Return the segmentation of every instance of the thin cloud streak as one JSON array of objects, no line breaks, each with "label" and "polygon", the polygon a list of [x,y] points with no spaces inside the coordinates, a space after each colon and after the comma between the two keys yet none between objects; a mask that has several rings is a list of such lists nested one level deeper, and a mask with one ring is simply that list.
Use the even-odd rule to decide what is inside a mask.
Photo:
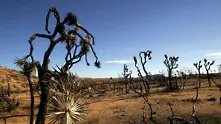
[{"label": "thin cloud streak", "polygon": [[221,56],[221,52],[213,52],[215,53],[209,53],[204,55],[206,56],[215,57],[216,58],[220,58]]},{"label": "thin cloud streak", "polygon": [[103,61],[106,63],[113,64],[111,63],[120,64],[124,64],[133,63],[133,61],[127,60],[111,60],[107,61]]}]

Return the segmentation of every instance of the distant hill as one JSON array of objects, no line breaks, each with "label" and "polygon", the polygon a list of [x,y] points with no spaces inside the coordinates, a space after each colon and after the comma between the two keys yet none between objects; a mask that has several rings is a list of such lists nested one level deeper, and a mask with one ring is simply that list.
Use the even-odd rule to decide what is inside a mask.
[{"label": "distant hill", "polygon": [[[28,83],[25,76],[20,72],[16,70],[7,68],[5,67],[0,66],[0,86],[2,86],[6,88],[7,88],[7,84],[6,77],[8,76],[10,77],[10,81],[11,89],[14,90],[21,90],[19,91],[27,90],[29,89],[28,84]],[[37,79],[33,79],[33,80],[35,83]]]}]

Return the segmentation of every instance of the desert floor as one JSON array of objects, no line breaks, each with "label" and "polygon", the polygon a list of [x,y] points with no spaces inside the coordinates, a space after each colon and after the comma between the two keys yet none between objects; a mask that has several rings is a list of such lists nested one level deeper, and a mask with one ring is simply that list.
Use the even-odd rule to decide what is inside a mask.
[{"label": "desert floor", "polygon": [[[87,109],[85,119],[81,124],[141,124],[143,112],[145,112],[147,122],[151,124],[151,123],[148,119],[150,110],[147,104],[145,104],[143,98],[139,96],[132,91],[128,95],[121,92],[117,92],[114,96],[113,92],[108,92],[100,96],[94,94],[94,96],[85,98],[86,108]],[[149,100],[152,105],[153,109],[157,113],[154,116],[157,120],[159,124],[164,124],[169,123],[168,117],[171,115],[170,106],[169,108],[168,102],[174,103],[172,107],[175,115],[176,116],[185,117],[189,120],[194,122],[192,116],[192,100],[196,95],[196,89],[194,89],[194,83],[190,83],[185,87],[184,91],[178,92],[162,92],[163,88],[155,86],[152,86],[151,93],[149,97]],[[196,114],[200,121],[204,124],[221,124],[221,106],[219,100],[221,93],[216,86],[208,87],[207,81],[205,79],[202,86],[199,90],[199,95],[196,107]],[[30,100],[27,81],[21,76],[15,76],[15,78],[12,78],[12,91],[13,89],[12,97],[15,96],[15,98],[19,100],[20,104],[19,108],[15,111],[9,113],[7,112],[1,111],[0,114],[1,117],[6,116],[20,115],[25,114],[29,114],[30,110]],[[19,117],[7,118],[7,124],[29,124],[29,116],[26,117]],[[39,101],[39,97],[37,93],[35,93],[35,114],[37,114]],[[12,71],[9,73],[16,75],[20,75]],[[0,119],[0,124],[4,124],[3,119]],[[215,98],[216,100],[211,101],[210,98]],[[6,87],[6,82],[1,85]],[[143,109],[145,106],[145,110]]]},{"label": "desert floor", "polygon": [[[145,112],[148,121],[149,114],[149,110],[142,97],[140,97],[132,92],[128,94],[115,94],[111,93],[101,96],[86,98],[87,114],[85,117],[85,121],[81,124],[136,124],[134,123],[140,124],[142,119],[143,109],[145,105],[146,109]],[[158,92],[152,93],[149,97],[150,102],[153,108],[156,112],[155,116],[159,124],[169,123],[168,118],[171,113],[168,103],[169,102],[173,103],[173,108],[175,116],[187,117],[188,120],[193,120],[191,116],[192,110],[192,103],[191,99],[196,96],[196,90],[190,86],[185,88],[185,90],[181,92],[166,93],[159,91],[162,89],[158,88]],[[210,88],[206,87],[202,87],[199,91],[199,95],[197,104],[196,109],[196,114],[201,122],[211,124],[217,124],[221,123],[221,106],[218,101],[220,94],[219,89],[214,86]],[[30,110],[30,103],[28,91],[25,93],[21,93],[15,97],[20,100],[21,106],[14,112],[9,113],[5,112],[1,113],[1,116],[10,115],[28,114]],[[29,117],[17,117],[13,118],[7,118],[7,124],[22,124],[29,123]],[[39,100],[39,96],[36,94],[35,100],[36,106],[35,112],[37,113],[37,107]],[[215,98],[218,100],[213,101],[209,101],[208,98]],[[0,123],[5,123],[1,119]]]}]

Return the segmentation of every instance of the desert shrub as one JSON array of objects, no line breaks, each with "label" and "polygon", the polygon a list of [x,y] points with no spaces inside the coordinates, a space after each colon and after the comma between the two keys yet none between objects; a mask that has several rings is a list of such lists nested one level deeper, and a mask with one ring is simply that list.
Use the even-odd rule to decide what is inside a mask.
[{"label": "desert shrub", "polygon": [[20,104],[18,100],[16,100],[14,96],[13,98],[8,97],[7,93],[8,94],[6,89],[4,87],[0,87],[0,105],[1,103],[0,109],[2,112],[5,111],[9,112],[14,111],[18,108]]},{"label": "desert shrub", "polygon": [[18,81],[20,78],[20,76],[15,74],[11,74],[10,77],[13,78],[15,78],[13,79]]},{"label": "desert shrub", "polygon": [[216,101],[218,100],[214,97],[210,97],[212,98],[208,98],[207,101]]}]

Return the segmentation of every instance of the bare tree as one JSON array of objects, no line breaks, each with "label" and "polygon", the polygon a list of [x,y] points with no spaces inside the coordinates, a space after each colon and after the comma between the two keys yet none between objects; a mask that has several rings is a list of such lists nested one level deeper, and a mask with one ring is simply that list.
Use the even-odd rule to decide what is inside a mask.
[{"label": "bare tree", "polygon": [[210,81],[211,78],[209,72],[211,70],[211,66],[215,63],[214,59],[212,62],[210,62],[206,59],[204,59],[204,66],[206,71],[208,83],[209,83],[209,87],[211,87],[211,79]]},{"label": "bare tree", "polygon": [[[196,88],[200,87],[199,88],[201,87],[201,71],[200,70],[202,67],[201,61],[197,62],[199,63],[193,63],[193,64],[196,68],[198,72],[198,80],[196,82]],[[198,85],[199,82],[199,87]]]},{"label": "bare tree", "polygon": [[164,56],[165,58],[164,63],[167,68],[168,74],[168,85],[169,85],[167,89],[169,91],[173,91],[174,89],[174,87],[172,83],[172,72],[173,70],[178,68],[178,64],[177,63],[179,59],[179,57],[177,57],[173,56],[169,57],[165,54]]},{"label": "bare tree", "polygon": [[184,90],[185,85],[189,79],[190,80],[193,76],[192,73],[190,69],[185,68],[180,71],[179,72],[180,75],[182,79],[182,86],[183,88],[182,89]]},{"label": "bare tree", "polygon": [[[66,50],[65,63],[62,67],[62,70],[65,72],[72,68],[73,65],[81,61],[82,57],[85,57],[85,60],[88,66],[90,65],[87,58],[87,53],[91,50],[96,60],[94,64],[94,65],[99,68],[100,67],[100,63],[92,45],[94,45],[94,36],[79,24],[78,20],[76,15],[70,12],[66,15],[63,21],[61,21],[59,14],[59,13],[55,7],[53,7],[49,9],[49,10],[46,17],[46,23],[45,30],[46,30],[48,34],[42,34],[36,33],[32,36],[31,37],[29,41],[30,47],[30,51],[28,55],[21,59],[20,60],[20,61],[25,63],[25,61],[29,58],[31,59],[31,63],[35,64],[36,68],[37,67],[39,83],[41,92],[39,109],[36,121],[36,124],[44,124],[47,112],[48,92],[49,92],[48,87],[48,81],[45,77],[49,74],[53,75],[53,71],[49,70],[50,56],[53,51],[55,47],[58,43],[64,43],[66,46]],[[36,37],[47,39],[50,41],[49,45],[44,55],[43,60],[41,64],[36,62],[33,55],[34,45],[33,47],[33,42]],[[49,33],[51,33],[48,28],[48,24],[50,13],[53,13],[56,19],[56,25],[54,30],[52,34]],[[84,38],[79,32],[80,29],[87,34]],[[65,25],[66,26],[70,26],[74,28],[72,29],[66,29]]]}]

